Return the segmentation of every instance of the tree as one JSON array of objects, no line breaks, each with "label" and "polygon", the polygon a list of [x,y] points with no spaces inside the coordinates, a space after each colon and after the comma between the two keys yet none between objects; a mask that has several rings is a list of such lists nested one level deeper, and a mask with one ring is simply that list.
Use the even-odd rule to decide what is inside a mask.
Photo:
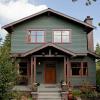
[{"label": "tree", "polygon": [[0,34],[0,43],[2,40],[2,38]]},{"label": "tree", "polygon": [[[85,4],[87,5],[85,6],[88,6],[97,1],[98,0],[86,0]],[[79,0],[77,0],[72,0],[72,2],[75,2]],[[100,26],[100,22],[99,21],[98,26]]]},{"label": "tree", "polygon": [[[100,86],[100,60],[97,60],[96,65],[97,69],[96,74],[96,84],[99,84]],[[100,55],[100,44],[98,43],[97,42],[96,49],[96,54]]]},{"label": "tree", "polygon": [[10,46],[11,48],[10,43],[10,35],[8,35],[7,34],[6,39],[3,45],[0,49],[0,100],[9,100],[9,98],[11,91],[12,88],[15,83],[17,74],[16,67],[15,68],[16,64],[17,63],[12,63],[12,61],[10,57]]},{"label": "tree", "polygon": [[[86,0],[86,3],[85,3],[87,6],[92,4],[92,2],[96,2],[98,0]],[[72,0],[72,2],[75,2],[79,0],[77,0]]]}]

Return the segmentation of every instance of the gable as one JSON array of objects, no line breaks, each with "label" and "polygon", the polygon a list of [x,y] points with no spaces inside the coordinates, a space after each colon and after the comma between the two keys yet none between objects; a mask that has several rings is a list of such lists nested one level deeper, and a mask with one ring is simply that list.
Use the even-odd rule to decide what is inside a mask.
[{"label": "gable", "polygon": [[95,27],[91,25],[82,21],[76,19],[67,15],[63,14],[52,9],[48,8],[48,9],[42,11],[38,13],[32,15],[19,20],[12,23],[6,25],[1,28],[3,28],[7,30],[8,31],[12,29],[12,25],[13,26],[17,24],[19,24],[23,22],[32,18],[34,18],[38,16],[40,16],[44,14],[47,14],[48,16],[53,15],[54,17],[54,15],[61,18],[72,22],[73,23],[75,23],[85,27],[86,29],[86,30],[90,31]]}]

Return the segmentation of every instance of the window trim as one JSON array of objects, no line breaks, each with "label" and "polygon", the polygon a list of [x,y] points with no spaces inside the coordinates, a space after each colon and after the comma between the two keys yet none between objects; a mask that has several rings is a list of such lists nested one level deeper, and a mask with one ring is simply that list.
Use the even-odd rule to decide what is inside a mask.
[{"label": "window trim", "polygon": [[31,31],[42,31],[44,33],[43,37],[44,35],[43,40],[43,42],[37,42],[37,35],[35,33],[35,42],[29,41],[31,42],[27,41],[27,43],[32,44],[42,44],[46,43],[46,38],[45,40],[46,32],[44,29],[28,29],[27,31],[27,35],[26,33],[27,37],[29,34],[31,37]]},{"label": "window trim", "polygon": [[[67,44],[72,43],[71,38],[71,31],[73,30],[69,29],[53,29],[52,32],[52,43],[56,43],[60,44],[64,43],[62,44]],[[65,31],[69,31],[69,42],[62,42],[62,32],[61,33],[61,42],[54,42],[54,31]]]},{"label": "window trim", "polygon": [[[89,66],[87,61],[82,62],[85,63],[87,63],[87,74],[85,76],[82,71],[82,75],[83,77],[88,76],[88,69],[89,71],[88,66]],[[84,67],[83,65],[82,67]]]},{"label": "window trim", "polygon": [[[80,66],[81,70],[82,70],[80,75],[72,75],[72,66],[71,65],[70,71],[71,76],[74,77],[87,77],[88,75],[88,62],[86,61],[76,61],[74,62],[73,60],[71,63],[70,61],[70,66],[72,62],[73,63],[80,63],[82,65]],[[85,75],[83,75],[83,63],[87,63],[87,74]]]}]

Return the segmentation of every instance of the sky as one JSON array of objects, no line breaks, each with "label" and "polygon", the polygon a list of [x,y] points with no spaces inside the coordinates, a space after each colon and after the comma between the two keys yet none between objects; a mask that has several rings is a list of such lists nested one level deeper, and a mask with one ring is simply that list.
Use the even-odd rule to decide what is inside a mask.
[{"label": "sky", "polygon": [[97,43],[100,43],[100,26],[98,26],[98,24],[100,21],[100,12],[99,14],[100,6],[100,0],[96,0],[98,1],[94,3],[91,4],[93,5],[87,6],[85,5],[85,1],[87,0],[79,0],[76,2],[72,2],[72,0],[0,0],[0,35],[3,39],[4,40],[5,35],[6,37],[7,32],[3,29],[1,29],[2,26],[7,24],[9,23],[25,17],[27,16],[35,13],[45,9],[47,8],[51,8],[65,14],[80,20],[85,21],[83,20],[87,17],[85,16],[91,16],[93,19],[93,25],[97,27],[96,28],[94,31],[94,45],[96,46]]}]

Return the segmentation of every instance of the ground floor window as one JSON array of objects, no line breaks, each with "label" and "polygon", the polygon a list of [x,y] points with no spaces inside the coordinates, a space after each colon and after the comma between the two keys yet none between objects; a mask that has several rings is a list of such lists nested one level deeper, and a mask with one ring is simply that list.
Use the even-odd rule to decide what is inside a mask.
[{"label": "ground floor window", "polygon": [[79,76],[77,75],[86,76],[88,73],[88,67],[87,62],[71,62],[71,70],[72,76]]},{"label": "ground floor window", "polygon": [[81,75],[81,63],[79,62],[75,62],[71,63],[72,75]]},{"label": "ground floor window", "polygon": [[20,77],[19,75],[17,84],[20,85],[27,85],[28,81],[27,74],[27,62],[20,62],[19,65],[19,71]]},{"label": "ground floor window", "polygon": [[26,62],[22,62],[19,64],[20,68],[19,69],[20,75],[27,75],[27,63]]}]

